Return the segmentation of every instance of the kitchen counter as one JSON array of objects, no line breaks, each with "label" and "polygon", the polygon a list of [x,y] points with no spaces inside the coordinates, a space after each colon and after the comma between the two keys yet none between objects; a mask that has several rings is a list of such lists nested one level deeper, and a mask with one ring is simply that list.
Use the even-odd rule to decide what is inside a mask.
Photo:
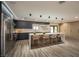
[{"label": "kitchen counter", "polygon": [[33,34],[35,33],[30,33],[29,36],[29,48],[31,49],[32,48],[31,44],[32,46],[32,42],[31,39],[32,41],[32,36],[35,35],[50,35],[48,36],[53,35],[57,35],[57,34],[61,36],[61,39],[64,43],[65,39],[65,35],[62,33],[39,33]]}]

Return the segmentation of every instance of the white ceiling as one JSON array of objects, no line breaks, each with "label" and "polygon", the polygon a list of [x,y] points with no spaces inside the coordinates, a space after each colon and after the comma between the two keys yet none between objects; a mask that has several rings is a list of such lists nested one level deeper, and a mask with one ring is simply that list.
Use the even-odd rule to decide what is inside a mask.
[{"label": "white ceiling", "polygon": [[[47,22],[54,22],[55,23],[66,22],[79,21],[79,18],[74,18],[75,16],[79,17],[79,1],[66,1],[65,3],[61,4],[58,3],[58,1],[12,1],[14,2],[10,1],[7,1],[7,3],[9,6],[19,19],[21,19],[26,18],[24,20],[38,21]],[[31,15],[33,16],[29,16],[29,13],[33,14]],[[55,19],[55,17],[58,17],[58,19]],[[61,20],[61,18],[64,18],[64,20]],[[42,15],[41,19],[40,16],[40,15]],[[50,19],[47,17],[50,16]]]}]

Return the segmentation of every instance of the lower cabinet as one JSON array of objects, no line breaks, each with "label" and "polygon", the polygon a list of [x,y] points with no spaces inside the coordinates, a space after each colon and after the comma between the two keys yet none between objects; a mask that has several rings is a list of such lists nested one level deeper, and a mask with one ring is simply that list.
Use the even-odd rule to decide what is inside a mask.
[{"label": "lower cabinet", "polygon": [[16,40],[28,40],[29,38],[29,33],[17,33],[16,36]]}]

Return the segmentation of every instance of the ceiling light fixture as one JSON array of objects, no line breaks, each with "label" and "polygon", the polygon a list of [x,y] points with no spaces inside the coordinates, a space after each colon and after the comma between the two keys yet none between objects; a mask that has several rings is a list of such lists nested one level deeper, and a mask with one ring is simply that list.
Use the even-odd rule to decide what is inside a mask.
[{"label": "ceiling light fixture", "polygon": [[51,16],[47,17],[50,18],[50,17]]},{"label": "ceiling light fixture", "polygon": [[57,18],[58,17],[54,18],[57,19]]},{"label": "ceiling light fixture", "polygon": [[76,15],[74,18],[78,18]]},{"label": "ceiling light fixture", "polygon": [[42,17],[42,15],[39,16]]},{"label": "ceiling light fixture", "polygon": [[31,12],[29,15],[30,16],[32,16]]},{"label": "ceiling light fixture", "polygon": [[64,20],[62,17],[61,20]]},{"label": "ceiling light fixture", "polygon": [[67,1],[59,1],[59,4],[62,4],[66,2]]}]

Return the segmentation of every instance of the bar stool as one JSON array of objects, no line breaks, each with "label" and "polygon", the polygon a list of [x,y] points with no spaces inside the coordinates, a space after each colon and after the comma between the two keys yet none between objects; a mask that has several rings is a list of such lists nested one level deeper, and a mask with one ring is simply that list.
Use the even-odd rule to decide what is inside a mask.
[{"label": "bar stool", "polygon": [[43,35],[39,35],[39,46],[42,47],[43,45]]},{"label": "bar stool", "polygon": [[52,34],[48,37],[50,37],[50,44],[54,43],[53,42],[53,35]]},{"label": "bar stool", "polygon": [[57,35],[53,34],[50,36],[50,40],[51,42],[49,43],[53,44],[56,44],[56,36]]},{"label": "bar stool", "polygon": [[53,43],[56,44],[57,44],[58,40],[57,42],[57,36],[56,38],[57,34],[54,34]]},{"label": "bar stool", "polygon": [[45,35],[47,34],[43,35],[43,43],[44,45],[48,45],[50,43],[49,40],[49,35]]},{"label": "bar stool", "polygon": [[53,39],[52,40],[52,35],[49,35],[50,45],[52,43]]},{"label": "bar stool", "polygon": [[39,35],[33,35],[32,38],[32,44],[34,45],[38,45],[39,41]]},{"label": "bar stool", "polygon": [[56,37],[59,44],[59,42],[62,42],[61,37],[60,33],[59,35],[58,33]]}]

